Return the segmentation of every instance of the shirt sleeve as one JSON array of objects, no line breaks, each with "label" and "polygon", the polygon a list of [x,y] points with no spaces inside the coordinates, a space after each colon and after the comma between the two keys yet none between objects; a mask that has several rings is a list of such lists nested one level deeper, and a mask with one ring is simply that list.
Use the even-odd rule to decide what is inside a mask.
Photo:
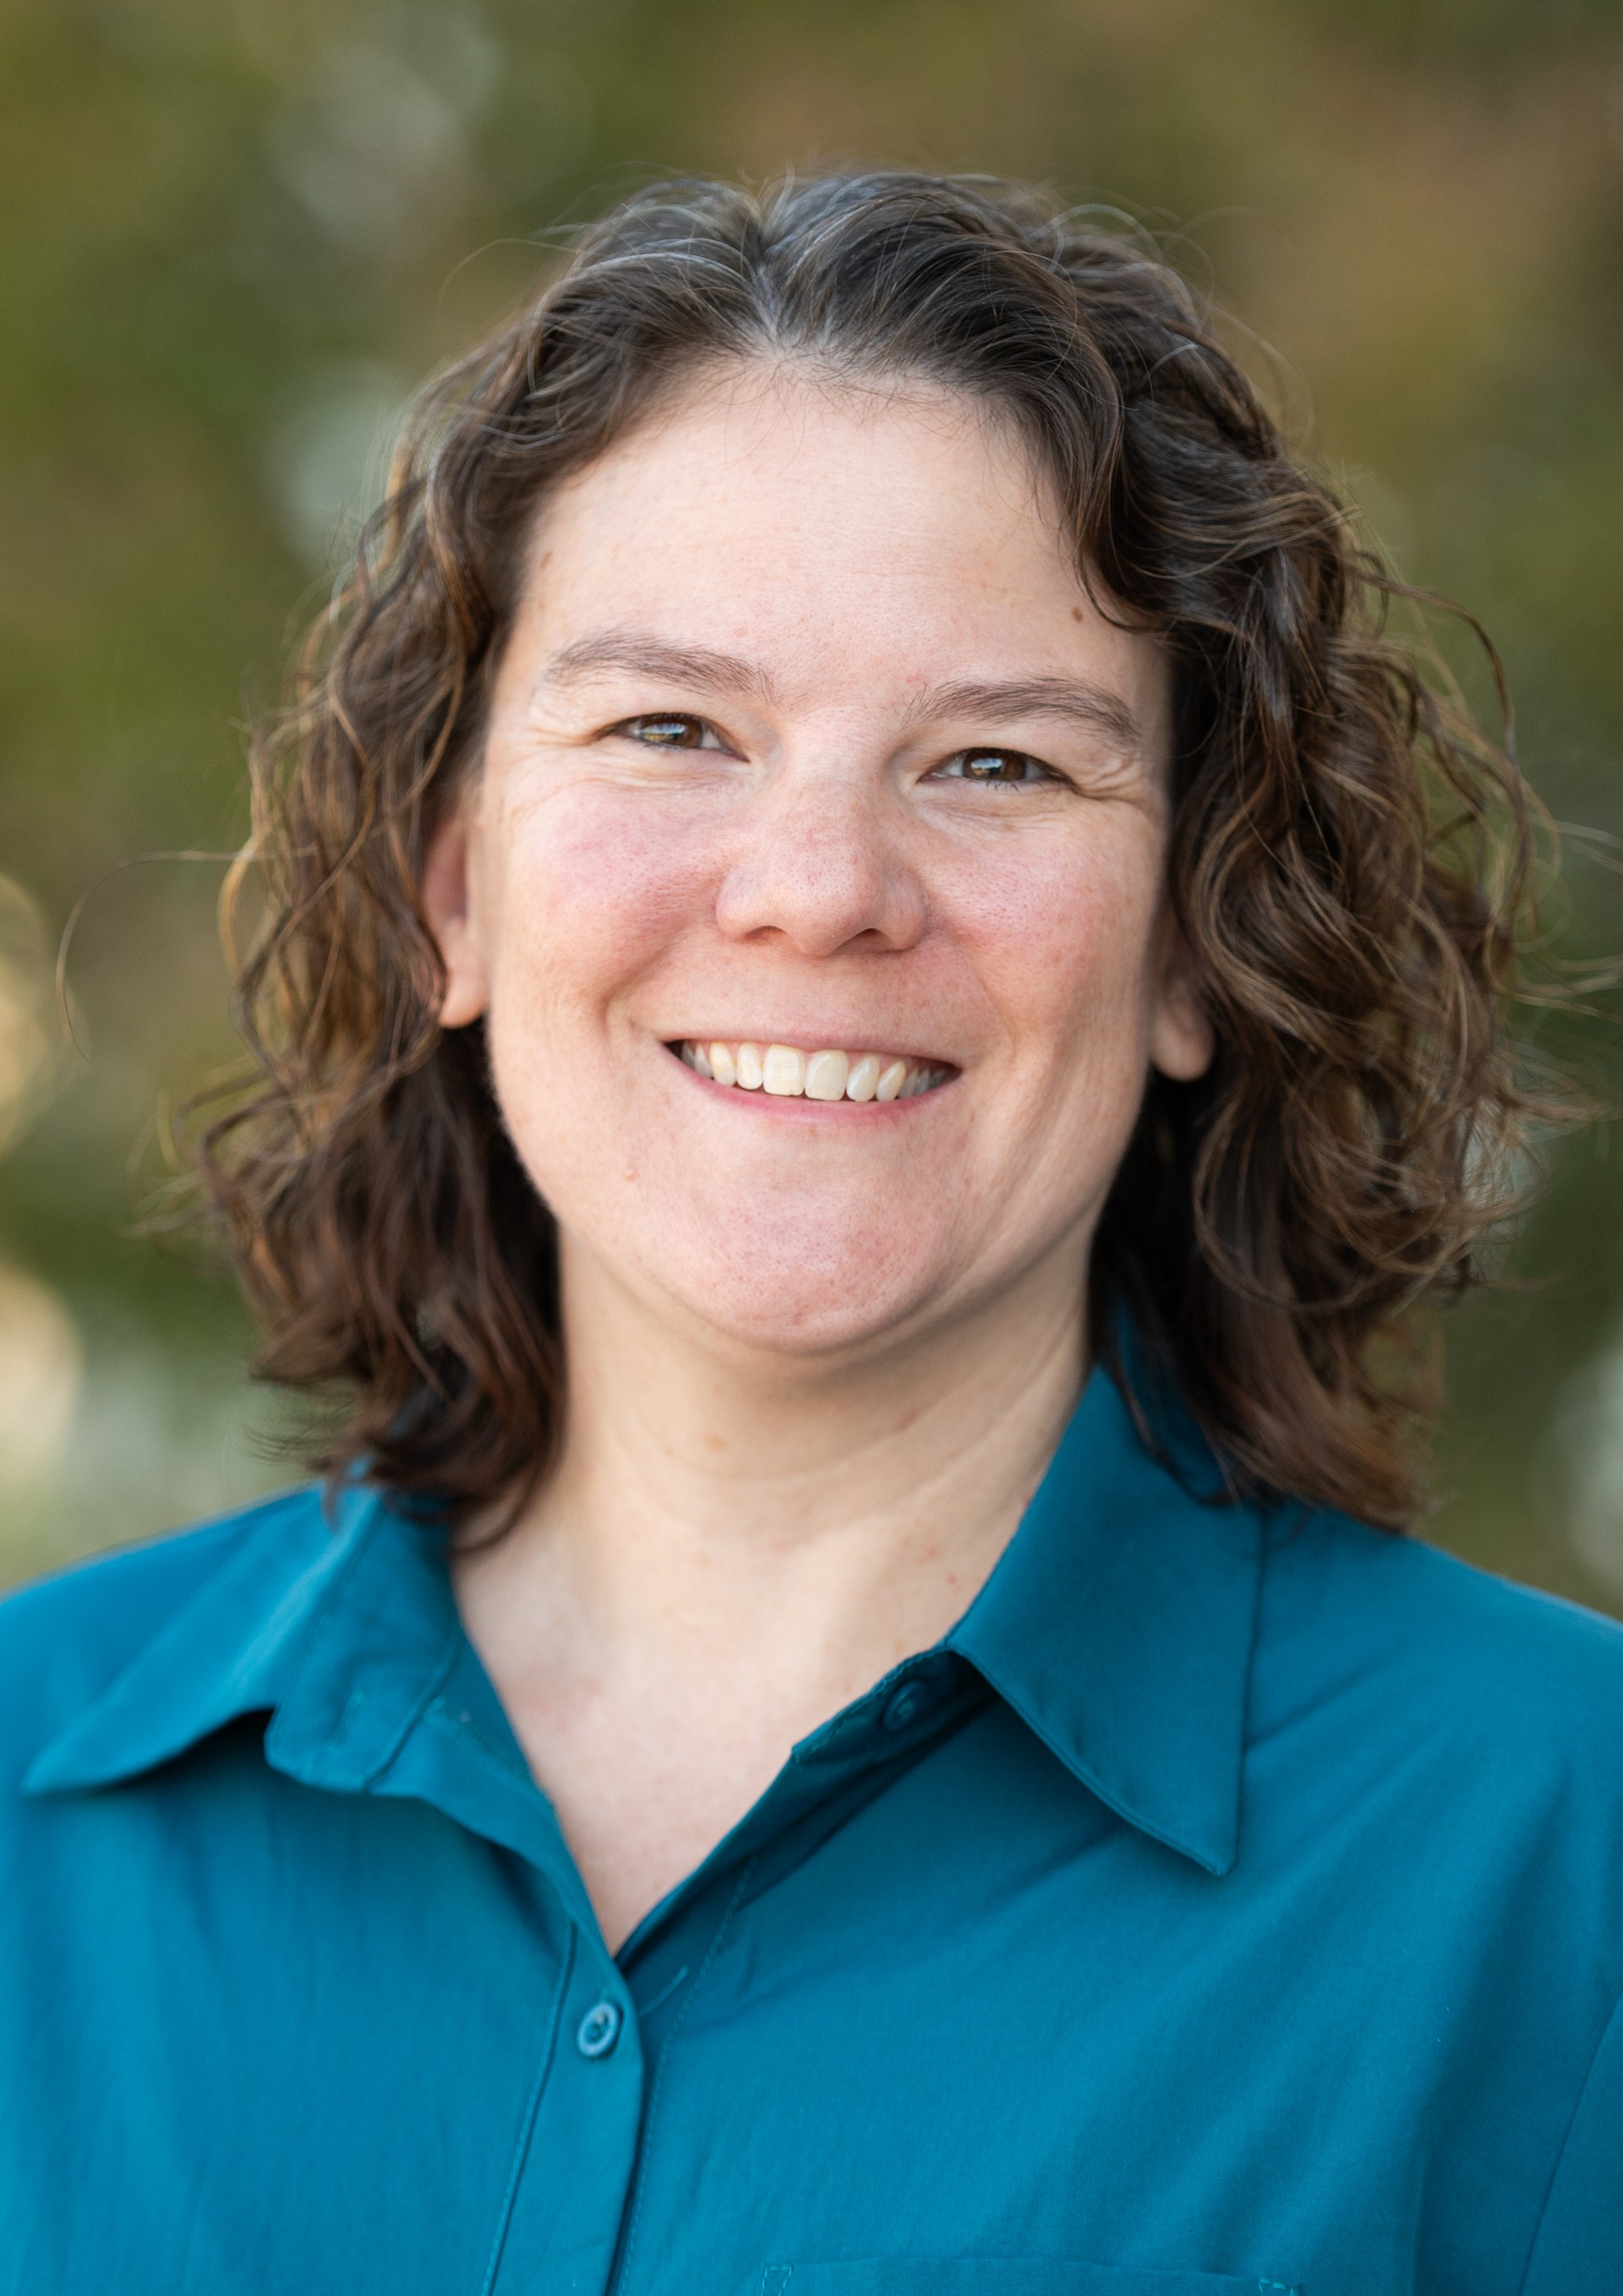
[{"label": "shirt sleeve", "polygon": [[1623,2290],[1623,2000],[1619,2000],[1593,2062],[1565,2141],[1536,2235],[1521,2296],[1575,2296],[1578,2291]]}]

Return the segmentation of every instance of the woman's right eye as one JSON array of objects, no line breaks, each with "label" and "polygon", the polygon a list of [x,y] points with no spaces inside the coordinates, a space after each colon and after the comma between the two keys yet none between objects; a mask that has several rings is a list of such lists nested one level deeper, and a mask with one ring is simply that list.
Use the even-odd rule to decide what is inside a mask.
[{"label": "woman's right eye", "polygon": [[720,750],[725,746],[713,726],[698,718],[679,714],[661,713],[637,717],[621,722],[610,730],[650,746],[676,749],[701,749]]}]

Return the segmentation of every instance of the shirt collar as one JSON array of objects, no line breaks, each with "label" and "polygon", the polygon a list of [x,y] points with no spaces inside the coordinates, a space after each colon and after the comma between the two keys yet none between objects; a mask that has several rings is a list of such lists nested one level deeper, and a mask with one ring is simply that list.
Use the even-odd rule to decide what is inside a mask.
[{"label": "shirt collar", "polygon": [[[1096,1371],[1011,1546],[948,1641],[1070,1771],[1127,1822],[1220,1875],[1237,1857],[1246,1697],[1260,1568],[1262,1526],[1254,1510],[1206,1503],[1192,1490],[1186,1425],[1176,1464],[1147,1449],[1117,1385]],[[266,1758],[292,1777],[334,1791],[365,1791],[384,1775],[465,1648],[437,1530],[354,1487],[341,1495],[331,1524],[311,1496],[267,1511],[225,1564],[34,1761],[24,1786],[36,1794],[111,1784],[158,1767],[239,1716],[270,1710]]]},{"label": "shirt collar", "polygon": [[1188,1421],[1164,1399],[1157,1415],[1167,1448],[1151,1453],[1115,1381],[1096,1370],[1012,1543],[949,1640],[1073,1773],[1128,1823],[1221,1876],[1237,1857],[1247,1694],[1260,1576],[1263,1523],[1255,1509],[1202,1498],[1193,1485],[1215,1479],[1213,1461]]},{"label": "shirt collar", "polygon": [[165,1763],[232,1720],[258,1710],[273,1714],[266,1748],[275,1766],[309,1783],[341,1791],[364,1789],[386,1769],[462,1647],[462,1633],[441,1554],[439,1532],[391,1510],[378,1494],[349,1487],[329,1518],[312,1491],[262,1510],[233,1554],[113,1680],[36,1759],[23,1780],[26,1792],[42,1793],[117,1784]]}]

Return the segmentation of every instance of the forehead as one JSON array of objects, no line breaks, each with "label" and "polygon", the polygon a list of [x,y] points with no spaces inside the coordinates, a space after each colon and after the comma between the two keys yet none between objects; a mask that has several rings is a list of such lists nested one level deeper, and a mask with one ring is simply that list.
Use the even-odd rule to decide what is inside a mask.
[{"label": "forehead", "polygon": [[[758,362],[701,369],[660,401],[601,456],[559,488],[537,521],[538,556],[563,547],[611,546],[631,529],[643,553],[666,543],[691,544],[712,531],[731,548],[770,534],[785,554],[803,535],[810,545],[849,555],[890,533],[899,552],[922,537],[972,523],[980,539],[1044,562],[1045,572],[1070,575],[1071,555],[1051,488],[1010,417],[994,406],[922,381],[881,378],[870,381],[814,368]],[[796,518],[787,529],[777,520],[785,499],[792,499]]]},{"label": "forehead", "polygon": [[1053,487],[1011,416],[993,406],[925,382],[857,379],[796,367],[741,365],[700,373],[551,498],[537,519],[514,634],[528,654],[571,645],[609,619],[684,644],[767,660],[785,693],[837,684],[869,692],[979,676],[1089,674],[1111,678],[1146,720],[1160,718],[1160,648],[1105,611],[1080,574]]}]

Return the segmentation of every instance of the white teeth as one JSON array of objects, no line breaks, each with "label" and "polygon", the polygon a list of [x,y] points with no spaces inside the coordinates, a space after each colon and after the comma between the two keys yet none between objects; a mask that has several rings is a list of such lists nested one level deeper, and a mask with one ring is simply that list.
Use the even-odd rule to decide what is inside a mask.
[{"label": "white teeth", "polygon": [[838,1048],[825,1048],[807,1054],[792,1046],[684,1040],[675,1046],[684,1062],[702,1078],[748,1091],[763,1090],[775,1097],[804,1097],[831,1104],[844,1099],[857,1103],[920,1097],[942,1083],[954,1072],[947,1067],[867,1053],[855,1057]]},{"label": "white teeth", "polygon": [[848,1056],[840,1050],[822,1050],[813,1054],[806,1066],[804,1090],[806,1097],[823,1102],[837,1102],[846,1096],[850,1070]]},{"label": "white teeth", "polygon": [[795,1047],[775,1044],[767,1047],[763,1066],[763,1085],[766,1093],[775,1096],[801,1096],[805,1090],[807,1070],[806,1057]]}]

